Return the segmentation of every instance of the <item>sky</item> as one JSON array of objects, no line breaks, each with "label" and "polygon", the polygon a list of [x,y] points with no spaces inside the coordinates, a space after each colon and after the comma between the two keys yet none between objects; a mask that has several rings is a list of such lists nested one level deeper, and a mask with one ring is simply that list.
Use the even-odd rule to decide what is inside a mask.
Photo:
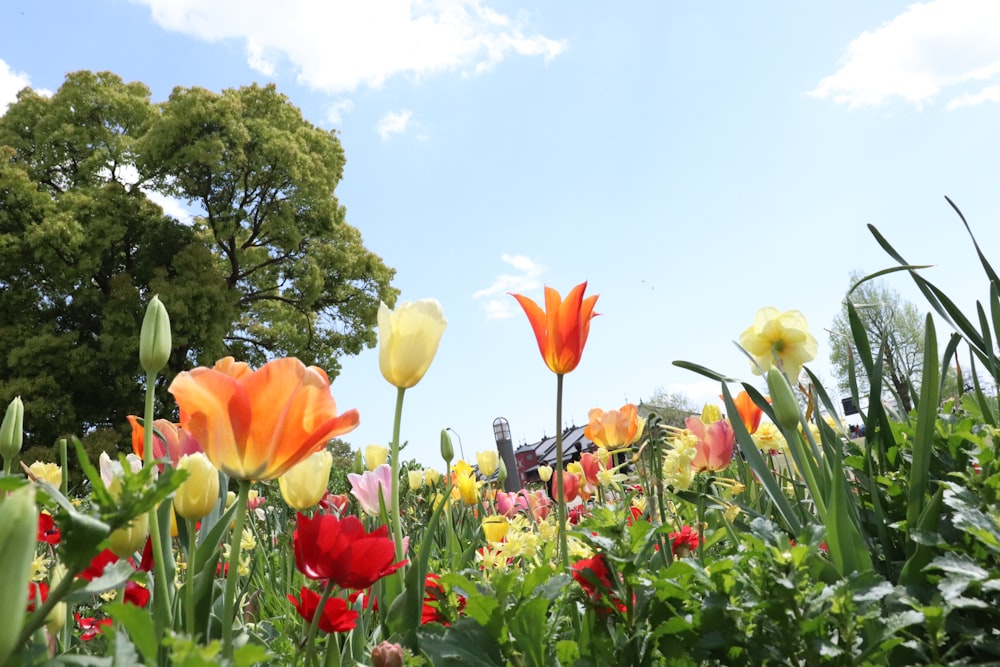
[{"label": "sky", "polygon": [[[153,102],[164,101],[175,86],[223,89],[271,81],[316,126],[337,130],[348,160],[336,195],[367,246],[395,270],[402,301],[436,297],[449,320],[436,357],[424,380],[406,392],[401,430],[403,456],[440,469],[439,432],[449,427],[466,458],[493,446],[493,419],[507,418],[515,446],[554,434],[556,379],[543,363],[529,325],[509,291],[541,300],[544,284],[564,293],[581,281],[600,297],[581,364],[565,378],[564,426],[585,425],[590,408],[615,409],[662,391],[685,393],[694,404],[717,400],[719,385],[672,364],[683,359],[762,385],[734,343],[762,306],[803,312],[820,347],[812,368],[835,394],[827,334],[855,271],[872,272],[895,265],[867,229],[874,225],[910,263],[934,265],[923,273],[970,313],[989,288],[968,235],[944,196],[961,207],[986,254],[1000,264],[1000,193],[996,186],[1000,148],[1000,3],[990,0],[759,2],[423,0],[4,0],[0,5],[0,114],[24,86],[54,92],[69,71],[109,71],[151,87]],[[332,389],[340,410],[358,408],[362,425],[344,438],[356,448],[391,440],[396,391],[380,375],[376,348],[345,360]],[[926,303],[905,274],[896,273],[885,284],[926,312]],[[163,201],[166,212],[184,217],[183,203]]]}]

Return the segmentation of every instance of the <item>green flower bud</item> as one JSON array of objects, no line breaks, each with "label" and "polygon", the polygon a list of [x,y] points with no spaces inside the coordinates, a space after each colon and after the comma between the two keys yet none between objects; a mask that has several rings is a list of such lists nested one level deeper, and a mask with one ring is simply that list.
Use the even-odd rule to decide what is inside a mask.
[{"label": "green flower bud", "polygon": [[772,406],[776,417],[779,424],[787,429],[796,430],[800,422],[799,406],[787,379],[777,368],[772,366],[767,373],[767,380]]},{"label": "green flower bud", "polygon": [[169,358],[171,347],[171,336],[169,316],[161,301],[154,295],[147,307],[140,333],[140,362],[144,370],[148,373],[157,373],[166,365]]},{"label": "green flower bud", "polygon": [[35,552],[38,520],[38,512],[35,503],[35,486],[28,483],[4,497],[0,497],[0,581],[0,600],[3,600],[4,608],[11,611],[4,623],[0,623],[0,664],[6,664],[13,651],[22,627],[23,611],[27,606],[28,590],[27,583],[30,579]]},{"label": "green flower bud", "polygon": [[504,485],[508,476],[507,468],[502,457],[501,457],[499,461],[498,475],[498,479],[500,486]]},{"label": "green flower bud", "polygon": [[352,473],[360,475],[365,471],[365,466],[362,451],[359,449],[355,451],[354,458],[352,466]]},{"label": "green flower bud", "polygon": [[15,397],[8,406],[0,428],[0,456],[5,462],[14,459],[21,449],[23,436],[23,404],[20,397]]},{"label": "green flower bud", "polygon": [[454,458],[454,448],[449,434],[446,429],[442,429],[440,439],[440,448],[441,456],[449,467],[451,462]]}]

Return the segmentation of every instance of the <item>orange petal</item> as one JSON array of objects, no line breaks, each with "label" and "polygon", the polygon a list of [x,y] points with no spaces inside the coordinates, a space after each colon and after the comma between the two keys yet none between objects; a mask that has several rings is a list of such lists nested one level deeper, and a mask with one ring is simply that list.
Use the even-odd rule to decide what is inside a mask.
[{"label": "orange petal", "polygon": [[237,380],[221,372],[202,367],[178,374],[169,388],[180,408],[181,427],[199,442],[212,464],[232,477],[244,479],[244,451],[250,429],[252,412],[249,398]]}]

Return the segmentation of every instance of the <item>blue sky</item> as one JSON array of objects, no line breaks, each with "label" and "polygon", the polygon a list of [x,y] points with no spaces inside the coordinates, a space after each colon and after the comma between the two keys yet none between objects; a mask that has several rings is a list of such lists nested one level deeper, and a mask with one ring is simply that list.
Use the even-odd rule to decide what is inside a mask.
[{"label": "blue sky", "polygon": [[[718,394],[718,386],[671,364],[683,358],[753,381],[748,362],[733,344],[761,306],[802,310],[821,346],[812,370],[829,379],[827,333],[854,270],[873,271],[893,265],[865,228],[874,224],[911,262],[936,265],[925,274],[967,309],[987,296],[985,280],[965,231],[943,198],[948,195],[963,209],[986,253],[1000,263],[1000,198],[995,187],[1000,150],[1000,4],[987,0],[796,2],[580,2],[239,0],[12,0],[0,5],[0,112],[23,85],[54,91],[71,70],[108,70],[150,86],[154,102],[164,100],[174,86],[220,89],[273,81],[312,123],[339,131],[347,156],[346,175],[336,194],[369,247],[395,269],[402,300],[437,297],[449,322],[437,358],[422,383],[407,392],[402,428],[406,456],[437,467],[439,431],[454,428],[468,457],[493,445],[493,419],[508,418],[516,445],[555,432],[555,378],[542,363],[527,321],[507,292],[515,290],[540,300],[545,283],[564,293],[584,279],[600,298],[582,364],[566,378],[565,425],[586,423],[589,408],[613,409],[663,390],[685,392],[698,404]],[[362,425],[346,438],[358,447],[390,440],[395,390],[380,377],[376,349],[346,360],[332,388],[341,409],[359,408]],[[887,283],[925,311],[925,304],[908,279],[898,274]]]}]

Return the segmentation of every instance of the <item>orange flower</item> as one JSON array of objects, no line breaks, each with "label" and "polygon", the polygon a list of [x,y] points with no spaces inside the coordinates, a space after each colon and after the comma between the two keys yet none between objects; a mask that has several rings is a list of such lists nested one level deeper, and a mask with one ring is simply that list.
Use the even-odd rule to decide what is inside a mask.
[{"label": "orange flower", "polygon": [[519,294],[512,294],[525,311],[535,334],[541,354],[547,366],[556,374],[565,374],[575,369],[579,362],[588,337],[591,319],[595,316],[594,309],[598,296],[594,295],[584,298],[587,283],[585,282],[573,287],[564,301],[555,289],[545,286],[545,311],[531,299]]},{"label": "orange flower", "polygon": [[610,410],[606,412],[598,408],[590,410],[588,414],[589,423],[584,431],[584,435],[599,447],[612,450],[627,446],[637,441],[642,433],[645,422],[639,418],[636,404],[627,404],[618,410]]},{"label": "orange flower", "polygon": [[747,430],[749,434],[754,434],[759,426],[763,414],[761,409],[753,401],[746,391],[741,391],[733,400],[740,418]]},{"label": "orange flower", "polygon": [[289,357],[273,360],[254,372],[228,358],[212,368],[201,367],[178,374],[169,388],[179,406],[181,427],[200,443],[211,462],[230,477],[248,480],[266,480],[278,477],[297,463],[323,447],[328,440],[353,430],[359,423],[358,411],[352,410],[338,416],[326,373],[317,367],[307,367],[297,359]]},{"label": "orange flower", "polygon": [[[182,431],[179,426],[165,419],[158,419],[153,422],[154,429],[153,444],[153,459],[161,459],[168,456],[175,467],[182,455],[203,451],[198,443],[187,433]],[[134,415],[126,415],[132,429],[132,450],[140,459],[144,459],[144,428],[139,418]],[[163,436],[162,440],[159,435]]]}]

